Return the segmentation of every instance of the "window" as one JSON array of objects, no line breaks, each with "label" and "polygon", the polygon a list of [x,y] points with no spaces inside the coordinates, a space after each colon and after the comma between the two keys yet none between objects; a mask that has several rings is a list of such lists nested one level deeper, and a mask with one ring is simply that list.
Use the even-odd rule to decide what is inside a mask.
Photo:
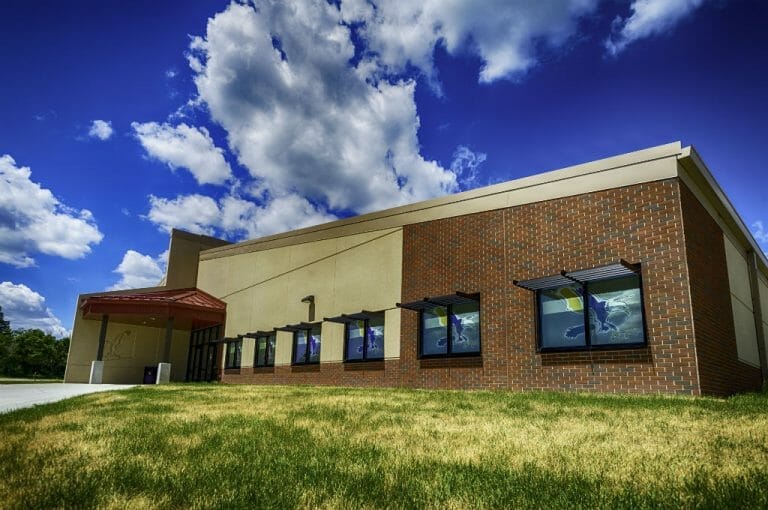
[{"label": "window", "polygon": [[473,300],[465,300],[465,302],[447,304],[442,306],[425,307],[420,310],[420,357],[435,357],[477,355],[481,353],[480,330],[480,312],[479,301]]},{"label": "window", "polygon": [[231,340],[226,343],[225,369],[239,369],[241,366],[242,338],[235,340]]},{"label": "window", "polygon": [[646,344],[640,275],[635,274],[628,276],[563,285],[537,290],[539,347],[541,351],[554,350],[580,350],[638,346]]},{"label": "window", "polygon": [[269,367],[274,366],[274,355],[276,339],[276,333],[271,333],[269,334],[256,336],[255,343],[255,350],[254,367]]},{"label": "window", "polygon": [[320,362],[321,336],[321,325],[317,324],[307,328],[297,329],[293,331],[293,356],[292,360],[294,365],[309,364],[316,364]]},{"label": "window", "polygon": [[345,322],[345,354],[344,359],[348,362],[374,360],[380,360],[384,358],[384,313],[372,315],[367,318]]}]

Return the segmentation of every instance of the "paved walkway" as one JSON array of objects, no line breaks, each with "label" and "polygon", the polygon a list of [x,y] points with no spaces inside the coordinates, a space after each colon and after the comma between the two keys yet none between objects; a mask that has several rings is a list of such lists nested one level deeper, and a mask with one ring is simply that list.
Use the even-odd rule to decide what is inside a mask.
[{"label": "paved walkway", "polygon": [[80,395],[98,392],[127,389],[136,385],[96,384],[50,383],[43,384],[0,384],[0,413],[41,404],[59,401]]}]

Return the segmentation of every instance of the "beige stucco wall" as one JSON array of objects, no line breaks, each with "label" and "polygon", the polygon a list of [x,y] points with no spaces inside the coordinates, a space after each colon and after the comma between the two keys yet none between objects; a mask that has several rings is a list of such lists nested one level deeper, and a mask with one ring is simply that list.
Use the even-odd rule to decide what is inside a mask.
[{"label": "beige stucco wall", "polygon": [[224,241],[213,238],[188,233],[173,229],[170,240],[168,263],[163,284],[168,288],[187,288],[196,286],[199,255],[200,251],[229,244]]},{"label": "beige stucco wall", "polygon": [[[107,331],[104,352],[104,360],[103,383],[121,384],[126,383],[141,383],[143,379],[144,367],[158,364],[162,355],[165,335],[165,327],[150,327],[109,321]],[[89,378],[91,362],[96,359],[101,320],[85,320],[77,313],[74,324],[65,378],[65,382],[80,383],[87,383]],[[171,381],[184,381],[186,374],[187,355],[189,340],[189,331],[174,330],[171,346]]]},{"label": "beige stucco wall", "polygon": [[765,279],[761,274],[758,279],[758,284],[761,308],[763,336],[765,345],[765,352],[768,352],[768,279]]},{"label": "beige stucco wall", "polygon": [[760,367],[760,362],[752,301],[752,297],[749,278],[749,267],[745,255],[729,237],[725,234],[724,239],[733,315],[737,345],[738,359],[753,366]]},{"label": "beige stucco wall", "polygon": [[[309,305],[301,302],[302,297],[315,295],[315,321],[345,313],[387,310],[392,309],[401,296],[402,252],[402,228],[394,228],[329,239],[205,260],[201,260],[197,282],[199,288],[227,302],[227,320],[224,336],[234,337],[245,333],[309,321]],[[325,321],[322,327],[321,362],[341,361],[343,357],[343,326]],[[391,333],[399,330],[399,315],[387,312],[385,328],[385,354],[399,353],[399,336],[395,339]],[[291,359],[292,334],[278,331],[275,364],[289,364]],[[243,356],[243,367],[252,365],[252,349],[249,360]],[[397,350],[392,347],[393,342],[397,344]]]}]

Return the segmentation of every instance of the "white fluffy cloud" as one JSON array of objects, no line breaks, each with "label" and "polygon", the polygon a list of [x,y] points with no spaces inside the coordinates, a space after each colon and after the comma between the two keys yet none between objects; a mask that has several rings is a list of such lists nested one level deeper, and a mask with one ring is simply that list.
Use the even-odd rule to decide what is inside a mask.
[{"label": "white fluffy cloud", "polygon": [[284,195],[270,200],[261,207],[248,200],[228,195],[217,201],[209,197],[197,194],[177,196],[174,200],[150,196],[150,209],[147,218],[168,233],[173,227],[197,233],[233,238],[247,237],[252,238],[309,226],[334,220],[336,217],[321,210],[305,199],[295,194]]},{"label": "white fluffy cloud", "polygon": [[605,47],[610,54],[615,55],[624,50],[626,46],[637,40],[657,35],[668,30],[700,6],[704,0],[634,0],[631,6],[632,14],[625,19],[619,17],[614,20],[614,35],[605,41]]},{"label": "white fluffy cloud", "polygon": [[762,221],[755,221],[752,225],[752,233],[756,240],[760,243],[768,244],[768,230],[766,230]]},{"label": "white fluffy cloud", "polygon": [[9,321],[13,329],[39,329],[58,337],[68,336],[69,332],[60,321],[45,304],[45,298],[25,285],[17,284],[4,280],[0,285],[0,303],[5,319]]},{"label": "white fluffy cloud", "polygon": [[83,209],[78,211],[59,202],[49,190],[30,180],[31,172],[30,168],[17,166],[15,161],[10,155],[2,155],[0,159],[0,247],[0,262],[18,267],[30,267],[36,263],[30,254],[37,252],[72,259],[81,258],[91,252],[91,246],[99,243],[103,238],[90,211]]},{"label": "white fluffy cloud", "polygon": [[469,0],[425,0],[414,2],[395,0],[377,0],[374,6],[366,0],[343,0],[342,9],[345,21],[365,23],[361,31],[376,61],[391,71],[400,72],[410,65],[420,69],[432,79],[436,76],[433,60],[434,48],[441,43],[450,54],[467,53],[476,55],[484,62],[478,80],[488,83],[500,79],[513,78],[536,63],[535,44],[542,41],[553,47],[559,46],[575,32],[578,19],[596,8],[599,0],[539,0],[531,2],[520,2],[505,0],[492,0],[480,2]]},{"label": "white fluffy cloud", "polygon": [[142,123],[133,122],[132,127],[137,137],[144,148],[150,156],[166,164],[173,170],[177,168],[184,168],[190,171],[199,184],[223,184],[232,177],[231,169],[224,157],[222,149],[216,146],[208,131],[205,127],[193,127],[183,123],[174,127],[166,123],[160,124],[154,122]]},{"label": "white fluffy cloud", "polygon": [[157,257],[153,257],[145,255],[133,250],[128,250],[124,255],[122,261],[113,272],[120,274],[120,280],[106,290],[116,290],[151,287],[156,286],[163,278],[167,263],[168,251],[164,252]]},{"label": "white fluffy cloud", "polygon": [[[338,3],[306,0],[233,2],[209,20],[204,35],[193,38],[187,56],[198,94],[189,104],[204,109],[227,134],[227,147],[251,176],[236,180],[204,128],[152,123],[132,125],[148,153],[173,167],[185,166],[202,182],[229,183],[256,191],[257,204],[237,196],[236,189],[218,200],[198,193],[170,198],[150,197],[150,210],[146,217],[165,230],[175,227],[206,233],[261,235],[334,218],[328,211],[342,214],[368,212],[461,190],[478,184],[479,169],[487,155],[459,145],[449,166],[422,157],[418,136],[420,122],[415,101],[414,68],[429,79],[436,91],[440,83],[434,62],[435,49],[441,45],[451,55],[468,54],[477,56],[483,63],[477,80],[484,83],[516,78],[536,64],[541,49],[562,47],[577,32],[580,20],[594,12],[600,0],[542,0],[535,2],[448,0],[401,1],[393,0],[342,0]],[[651,19],[655,0],[634,0],[632,17],[615,22],[616,37],[614,49],[654,31],[644,20]],[[665,8],[669,19],[681,16],[676,9]],[[218,163],[196,156],[214,152]],[[195,150],[184,147],[194,137]],[[697,6],[700,0],[687,0],[686,5]]]},{"label": "white fluffy cloud", "polygon": [[190,59],[200,100],[207,106],[213,119],[227,131],[229,146],[255,179],[277,196],[295,193],[335,210],[369,211],[423,199],[456,190],[455,174],[421,157],[417,137],[419,122],[414,97],[414,81],[368,81],[350,62],[355,52],[349,28],[343,24],[340,10],[326,2],[295,1],[274,3],[258,2],[258,8],[235,3],[209,20],[205,37],[192,40]]},{"label": "white fluffy cloud", "polygon": [[100,140],[105,141],[109,139],[113,134],[113,129],[110,121],[98,120],[93,120],[89,130],[89,136],[96,138]]},{"label": "white fluffy cloud", "polygon": [[487,158],[487,154],[473,151],[467,147],[462,145],[457,148],[453,155],[453,159],[451,165],[451,170],[457,177],[458,181],[463,188],[471,188],[478,184],[479,170],[480,166],[484,163]]}]

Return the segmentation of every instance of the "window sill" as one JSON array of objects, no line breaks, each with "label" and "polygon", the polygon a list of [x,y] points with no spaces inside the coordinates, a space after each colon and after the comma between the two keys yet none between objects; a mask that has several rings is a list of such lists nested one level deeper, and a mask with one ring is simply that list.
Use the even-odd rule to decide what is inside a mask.
[{"label": "window sill", "polygon": [[241,369],[239,367],[237,368],[226,368],[223,372],[227,375],[238,375],[241,373]]},{"label": "window sill", "polygon": [[291,366],[291,372],[294,373],[319,372],[320,372],[320,363],[314,363],[312,364],[296,364]]},{"label": "window sill", "polygon": [[477,355],[472,355],[445,357],[433,357],[420,359],[420,368],[462,368],[483,367],[483,360],[482,355]]},{"label": "window sill", "polygon": [[253,374],[261,374],[274,373],[274,366],[272,365],[270,366],[259,366],[253,367]]},{"label": "window sill", "polygon": [[364,360],[344,361],[344,371],[357,371],[380,370],[384,370],[385,367],[383,358],[378,360]]},{"label": "window sill", "polygon": [[618,363],[652,363],[652,355],[650,346],[644,345],[640,346],[616,348],[610,349],[570,350],[548,351],[538,352],[542,365],[588,364],[597,363],[605,364]]}]

